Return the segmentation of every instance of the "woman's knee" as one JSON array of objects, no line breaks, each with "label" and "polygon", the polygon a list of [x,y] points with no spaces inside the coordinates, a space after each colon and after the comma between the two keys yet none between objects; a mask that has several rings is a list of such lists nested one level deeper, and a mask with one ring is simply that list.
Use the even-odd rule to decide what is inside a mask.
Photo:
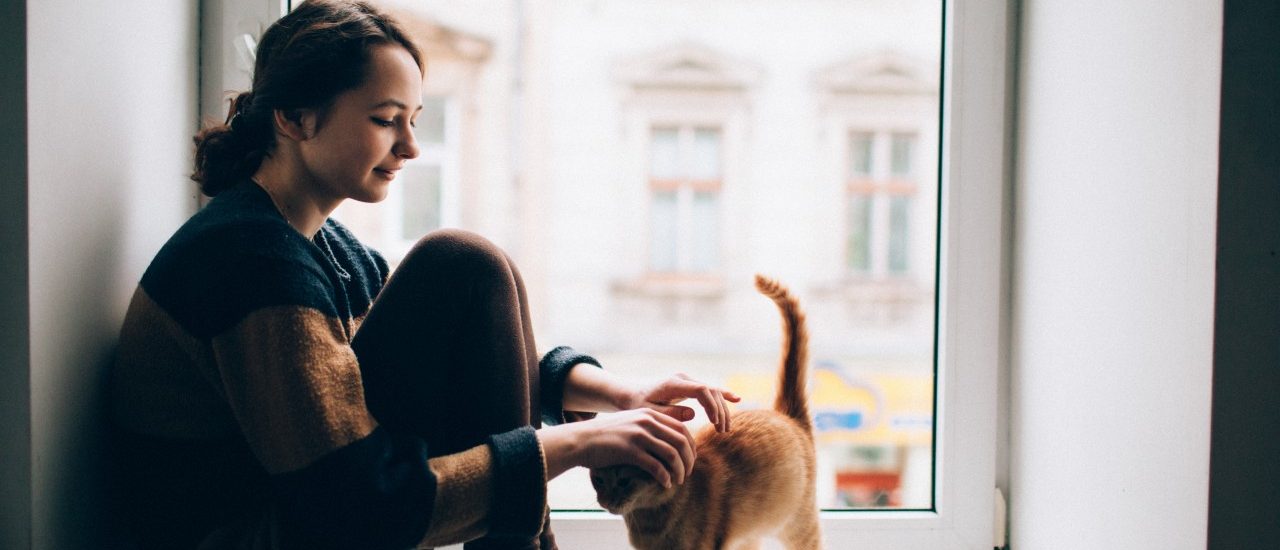
[{"label": "woman's knee", "polygon": [[498,246],[479,234],[459,229],[448,228],[434,231],[421,238],[404,258],[398,270],[414,269],[419,266],[435,271],[443,271],[466,275],[470,277],[481,277],[497,275],[503,278],[511,278],[514,268],[505,252]]}]

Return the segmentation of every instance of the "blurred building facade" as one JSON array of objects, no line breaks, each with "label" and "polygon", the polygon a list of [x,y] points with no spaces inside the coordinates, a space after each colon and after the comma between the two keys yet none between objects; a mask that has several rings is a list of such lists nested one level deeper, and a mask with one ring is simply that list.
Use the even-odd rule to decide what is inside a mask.
[{"label": "blurred building facade", "polygon": [[686,372],[739,389],[753,406],[768,406],[780,339],[778,313],[752,286],[755,272],[777,277],[794,290],[809,314],[814,396],[827,479],[824,505],[929,507],[933,400],[934,294],[937,241],[941,2],[916,0],[686,2],[679,0],[479,0],[447,3],[385,0],[424,47],[428,64],[423,111],[416,128],[423,155],[402,172],[386,201],[375,205],[344,204],[335,215],[395,263],[419,236],[437,227],[460,227],[480,232],[508,250],[520,265],[528,290],[540,349],[567,343],[602,358],[611,369],[642,374]]}]

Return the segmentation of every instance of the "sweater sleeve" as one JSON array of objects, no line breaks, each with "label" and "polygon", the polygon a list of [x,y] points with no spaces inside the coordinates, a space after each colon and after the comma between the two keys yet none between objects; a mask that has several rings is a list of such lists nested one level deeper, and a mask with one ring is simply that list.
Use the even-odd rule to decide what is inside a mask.
[{"label": "sweater sleeve", "polygon": [[589,355],[583,354],[567,346],[560,346],[546,353],[540,361],[540,393],[541,413],[544,425],[555,425],[594,418],[597,414],[590,412],[568,411],[563,410],[564,390],[569,371],[574,365],[586,363],[601,368],[599,361]]},{"label": "sweater sleeve", "polygon": [[314,548],[406,548],[427,540],[433,544],[457,543],[487,534],[537,535],[545,505],[545,463],[533,429],[524,428],[491,437],[488,443],[453,455],[429,459],[422,439],[388,432],[378,426],[365,405],[360,371],[343,322],[314,308],[302,306],[271,306],[252,311],[235,325],[211,339],[226,398],[255,457],[272,478],[274,532],[285,547]]}]

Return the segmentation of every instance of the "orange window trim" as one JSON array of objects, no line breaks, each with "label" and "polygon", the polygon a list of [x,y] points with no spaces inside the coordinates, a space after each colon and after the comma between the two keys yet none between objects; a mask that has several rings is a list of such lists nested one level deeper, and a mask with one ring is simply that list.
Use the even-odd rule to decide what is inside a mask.
[{"label": "orange window trim", "polygon": [[657,191],[675,191],[685,187],[691,188],[694,191],[702,192],[709,191],[719,191],[722,187],[722,180],[716,179],[697,180],[685,179],[649,179],[651,189]]},{"label": "orange window trim", "polygon": [[879,180],[861,178],[847,180],[846,189],[849,194],[860,195],[885,194],[899,196],[916,194],[917,186],[914,182],[907,180]]}]

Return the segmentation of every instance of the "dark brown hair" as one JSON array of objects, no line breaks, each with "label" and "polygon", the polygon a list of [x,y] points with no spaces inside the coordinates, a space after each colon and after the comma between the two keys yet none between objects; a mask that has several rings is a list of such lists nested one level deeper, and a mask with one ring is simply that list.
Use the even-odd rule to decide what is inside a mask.
[{"label": "dark brown hair", "polygon": [[258,44],[251,90],[237,95],[231,102],[225,123],[201,130],[195,137],[195,164],[191,179],[199,183],[201,192],[210,198],[252,175],[275,146],[274,111],[280,110],[292,117],[301,109],[324,110],[340,93],[359,87],[364,81],[369,70],[372,46],[397,43],[410,53],[421,70],[425,70],[420,51],[395,21],[387,14],[363,1],[307,0],[269,27]]}]

